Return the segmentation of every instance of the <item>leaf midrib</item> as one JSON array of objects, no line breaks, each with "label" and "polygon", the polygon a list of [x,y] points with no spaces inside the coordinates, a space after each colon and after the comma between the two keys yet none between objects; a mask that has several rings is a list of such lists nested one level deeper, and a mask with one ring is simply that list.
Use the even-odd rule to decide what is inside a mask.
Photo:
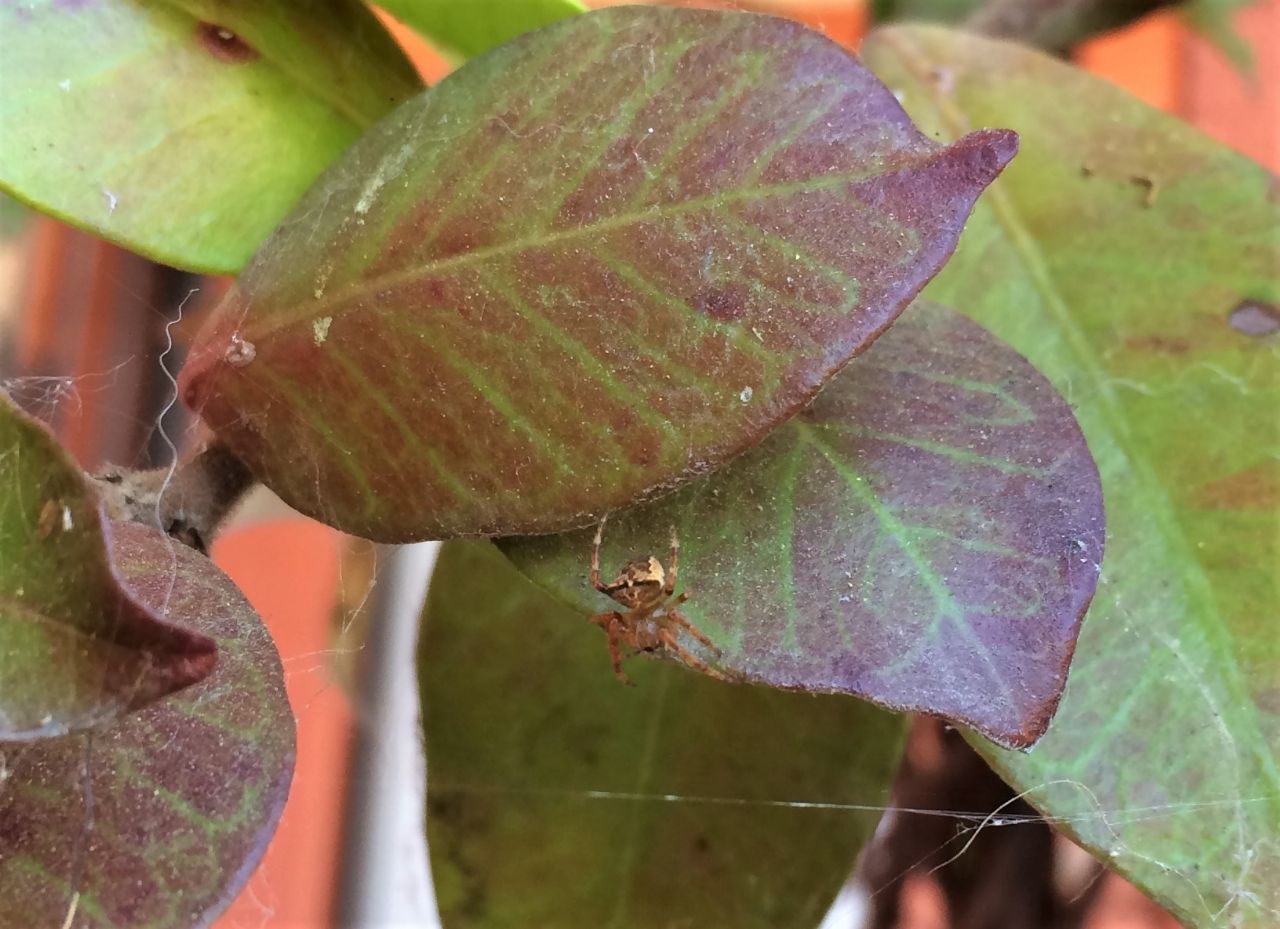
[{"label": "leaf midrib", "polygon": [[378,292],[488,261],[496,260],[534,248],[547,248],[595,235],[602,235],[644,222],[671,218],[742,203],[833,189],[905,170],[945,153],[945,147],[910,154],[888,170],[830,175],[787,183],[730,191],[647,207],[559,231],[544,230],[508,241],[471,250],[358,281],[318,300],[277,309],[246,334],[253,340],[312,320],[321,315],[339,317],[350,311],[364,308],[357,305],[361,299],[373,296]]}]

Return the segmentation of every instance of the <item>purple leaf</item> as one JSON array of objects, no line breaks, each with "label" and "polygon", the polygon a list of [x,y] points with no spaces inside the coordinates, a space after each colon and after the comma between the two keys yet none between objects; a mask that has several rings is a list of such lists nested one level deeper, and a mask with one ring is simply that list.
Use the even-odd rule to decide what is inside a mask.
[{"label": "purple leaf", "polygon": [[0,929],[73,925],[78,929],[134,929],[141,926],[188,929],[207,925],[236,895],[263,854],[286,799],[294,761],[294,720],[284,692],[281,663],[266,629],[232,583],[204,557],[157,532],[131,523],[113,526],[113,553],[128,587],[152,610],[167,604],[169,612],[217,642],[220,658],[212,674],[199,684],[123,718],[107,729],[25,743],[0,743]]},{"label": "purple leaf", "polygon": [[[1005,746],[1027,747],[1043,734],[1062,692],[1080,623],[1096,585],[1103,544],[1103,501],[1096,467],[1067,403],[1025,360],[980,327],[937,305],[919,302],[863,357],[850,366],[806,410],[732,465],[670,498],[610,517],[604,536],[603,567],[609,577],[627,560],[652,554],[664,559],[669,525],[679,529],[679,587],[692,595],[680,610],[721,649],[717,666],[732,676],[783,688],[857,694],[892,708],[938,714],[970,725]],[[504,541],[502,548],[535,580],[571,599],[586,615],[619,607],[586,583],[592,533],[586,530],[561,536]],[[682,645],[707,661],[716,658],[686,634]]]},{"label": "purple leaf", "polygon": [[838,45],[792,22],[738,13],[635,7],[592,12],[531,33],[475,60],[380,123],[322,179],[262,250],[197,340],[182,379],[184,398],[274,491],[299,510],[352,533],[383,541],[554,531],[587,524],[601,513],[672,489],[742,452],[807,403],[828,378],[886,327],[950,254],[975,198],[1016,152],[1014,133],[983,129],[944,149],[917,131],[888,91]]},{"label": "purple leaf", "polygon": [[202,679],[217,661],[214,643],[207,637],[168,622],[165,613],[142,603],[124,587],[107,551],[112,532],[102,518],[100,501],[75,463],[41,424],[23,414],[0,392],[0,592],[0,739],[25,739],[60,735],[70,730],[97,726]]}]

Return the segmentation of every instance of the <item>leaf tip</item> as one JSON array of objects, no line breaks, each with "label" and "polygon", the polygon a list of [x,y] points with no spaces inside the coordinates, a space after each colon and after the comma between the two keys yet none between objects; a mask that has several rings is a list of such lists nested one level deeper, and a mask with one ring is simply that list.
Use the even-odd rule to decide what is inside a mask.
[{"label": "leaf tip", "polygon": [[998,176],[1019,151],[1019,137],[1017,132],[1007,129],[981,129],[966,135],[954,143],[951,147],[959,163],[965,166],[975,182],[984,186]]}]

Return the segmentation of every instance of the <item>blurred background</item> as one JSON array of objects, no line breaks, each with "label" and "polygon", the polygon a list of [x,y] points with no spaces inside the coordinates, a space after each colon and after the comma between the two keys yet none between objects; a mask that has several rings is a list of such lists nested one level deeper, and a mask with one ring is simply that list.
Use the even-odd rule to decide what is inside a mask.
[{"label": "blurred background", "polygon": [[[434,926],[421,829],[422,766],[416,724],[417,689],[409,662],[417,613],[435,552],[430,544],[389,553],[298,517],[264,494],[252,500],[214,547],[214,558],[244,591],[276,636],[299,729],[298,765],[292,795],[264,863],[217,929],[297,929]],[[168,462],[168,436],[180,440],[189,425],[174,399],[172,378],[205,311],[228,284],[163,267],[3,200],[0,204],[0,383],[53,425],[66,445],[89,471],[107,462],[141,466]],[[1172,929],[1178,924],[1118,877],[1101,874],[1090,857],[1040,823],[986,829],[958,861],[928,875],[946,856],[937,853],[965,820],[897,813],[882,828],[884,841],[831,912],[824,929],[847,929],[868,924],[867,890],[876,891],[877,926],[922,929],[1037,926],[1036,895],[1046,890],[1016,877],[1042,865],[1068,924],[1097,929]],[[1234,13],[1235,32],[1253,49],[1254,77],[1243,77],[1213,45],[1172,12],[1160,12],[1076,50],[1078,64],[1280,172],[1280,0],[1261,0]],[[894,802],[900,806],[986,813],[1010,799],[1009,791],[943,725],[921,720],[914,729]],[[855,50],[871,16],[866,3],[849,0],[773,0],[719,4],[793,16]],[[451,64],[388,16],[386,21],[430,83],[447,73]]]}]

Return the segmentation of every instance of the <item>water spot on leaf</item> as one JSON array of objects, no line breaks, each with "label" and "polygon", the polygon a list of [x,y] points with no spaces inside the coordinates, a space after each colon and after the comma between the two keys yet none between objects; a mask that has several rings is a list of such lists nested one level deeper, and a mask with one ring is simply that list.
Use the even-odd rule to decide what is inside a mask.
[{"label": "water spot on leaf", "polygon": [[223,26],[206,22],[201,22],[197,25],[196,34],[203,47],[219,60],[234,63],[242,63],[258,58],[258,52],[233,31]]},{"label": "water spot on leaf", "polygon": [[1232,328],[1243,334],[1256,337],[1266,336],[1280,330],[1280,307],[1259,300],[1244,300],[1229,313],[1228,321]]}]

